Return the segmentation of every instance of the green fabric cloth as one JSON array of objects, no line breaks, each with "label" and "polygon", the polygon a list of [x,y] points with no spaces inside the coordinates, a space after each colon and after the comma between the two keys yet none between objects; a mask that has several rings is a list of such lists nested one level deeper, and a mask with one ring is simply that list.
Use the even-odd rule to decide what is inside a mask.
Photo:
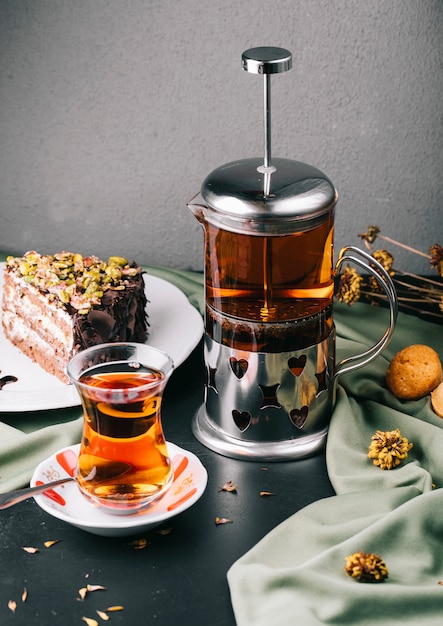
[{"label": "green fabric cloth", "polygon": [[32,413],[11,413],[0,416],[0,492],[5,492],[22,487],[28,484],[34,470],[39,463],[59,449],[80,442],[83,421],[80,408],[73,408],[67,410]]},{"label": "green fabric cloth", "polygon": [[[238,626],[284,626],[288,625],[315,626],[326,624],[362,626],[407,624],[417,626],[441,626],[443,620],[443,556],[443,420],[432,411],[429,396],[417,401],[400,402],[385,387],[385,374],[388,363],[397,351],[413,343],[424,343],[435,348],[443,361],[443,325],[429,323],[400,313],[393,339],[385,352],[368,366],[341,376],[336,406],[331,421],[326,450],[328,473],[337,495],[316,502],[295,514],[273,530],[230,568],[228,578],[234,610]],[[337,351],[341,359],[373,344],[382,335],[387,319],[387,311],[359,303],[349,308],[336,304],[334,317],[337,329]],[[414,444],[406,461],[393,470],[379,470],[366,455],[375,430],[389,431],[396,428]],[[345,557],[361,550],[381,556],[387,565],[389,578],[381,584],[359,583],[344,572]]]}]

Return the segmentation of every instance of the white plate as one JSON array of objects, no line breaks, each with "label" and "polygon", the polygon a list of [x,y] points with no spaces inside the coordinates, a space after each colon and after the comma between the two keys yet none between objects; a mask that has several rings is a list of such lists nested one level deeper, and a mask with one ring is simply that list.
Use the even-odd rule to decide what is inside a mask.
[{"label": "white plate", "polygon": [[[75,482],[66,483],[53,489],[49,493],[35,496],[35,501],[44,511],[61,520],[93,534],[107,536],[125,536],[144,532],[179,514],[192,506],[204,493],[207,483],[207,471],[194,454],[168,442],[168,452],[174,465],[174,479],[165,495],[142,512],[122,516],[106,513],[86,500]],[[47,482],[72,475],[72,468],[80,447],[79,444],[62,449],[38,465],[30,482],[31,487],[39,482]]]},{"label": "white plate", "polygon": [[[145,273],[146,294],[149,301],[146,307],[150,325],[147,343],[169,354],[177,367],[186,359],[197,345],[203,335],[203,321],[201,316],[182,291],[170,283],[160,278]],[[4,376],[16,376],[17,382],[5,384],[0,391],[0,412],[20,412],[63,408],[80,405],[79,397],[74,387],[63,383],[54,376],[47,373],[5,338],[0,322],[0,379]],[[4,263],[0,263],[0,297],[2,291]]]}]

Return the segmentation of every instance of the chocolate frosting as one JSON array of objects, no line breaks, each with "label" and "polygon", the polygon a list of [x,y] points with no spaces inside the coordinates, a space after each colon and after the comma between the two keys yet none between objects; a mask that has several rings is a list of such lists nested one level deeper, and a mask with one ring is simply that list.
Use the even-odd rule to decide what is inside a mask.
[{"label": "chocolate frosting", "polygon": [[[75,309],[67,307],[74,320],[74,353],[94,345],[101,343],[123,341],[145,342],[148,335],[147,329],[148,325],[145,308],[147,301],[141,267],[135,277],[128,278],[124,290],[106,290],[99,306],[95,306],[86,314],[79,314]],[[130,267],[138,267],[134,262]]]}]

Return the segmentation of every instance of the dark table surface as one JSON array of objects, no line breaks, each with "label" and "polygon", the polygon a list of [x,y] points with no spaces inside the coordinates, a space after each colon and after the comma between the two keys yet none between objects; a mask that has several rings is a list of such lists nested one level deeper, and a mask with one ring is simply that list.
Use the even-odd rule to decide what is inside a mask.
[{"label": "dark table surface", "polygon": [[[173,375],[164,394],[163,425],[167,439],[196,454],[208,471],[208,485],[202,497],[194,506],[155,529],[129,537],[114,538],[97,536],[75,528],[47,514],[32,499],[0,512],[0,623],[31,626],[84,624],[83,616],[104,623],[95,611],[121,604],[125,610],[112,613],[108,624],[194,625],[230,626],[235,624],[226,575],[230,566],[278,524],[311,502],[334,494],[328,479],[324,453],[309,459],[291,462],[265,463],[229,459],[208,450],[192,436],[191,419],[202,402],[204,372],[202,349],[200,344],[183,365]],[[83,601],[79,599],[79,590],[88,584],[106,587],[88,594]],[[229,480],[238,486],[236,494],[219,490]],[[146,547],[137,550],[132,543],[136,539],[147,539]],[[232,523],[216,525],[216,516],[231,519]],[[22,549],[28,546],[40,549],[32,555]],[[7,605],[12,599],[18,605],[14,613]],[[45,549],[44,542],[53,540],[59,543]],[[273,492],[272,496],[260,496],[261,491]],[[25,601],[21,599],[24,588],[28,591]]]}]

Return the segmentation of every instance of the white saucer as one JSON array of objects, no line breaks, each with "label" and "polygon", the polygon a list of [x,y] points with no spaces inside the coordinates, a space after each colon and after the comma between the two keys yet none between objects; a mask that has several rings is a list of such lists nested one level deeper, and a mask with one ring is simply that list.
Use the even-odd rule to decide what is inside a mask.
[{"label": "white saucer", "polygon": [[[44,511],[61,520],[93,534],[105,536],[124,536],[146,531],[177,515],[192,506],[204,493],[207,482],[207,471],[194,454],[168,442],[168,451],[174,465],[174,480],[165,495],[141,512],[122,516],[109,514],[89,503],[81,493],[75,482],[69,482],[55,488],[47,493],[35,496],[35,501]],[[32,487],[39,482],[47,482],[72,475],[80,445],[78,444],[63,449],[42,462],[35,470],[30,483]]]}]

